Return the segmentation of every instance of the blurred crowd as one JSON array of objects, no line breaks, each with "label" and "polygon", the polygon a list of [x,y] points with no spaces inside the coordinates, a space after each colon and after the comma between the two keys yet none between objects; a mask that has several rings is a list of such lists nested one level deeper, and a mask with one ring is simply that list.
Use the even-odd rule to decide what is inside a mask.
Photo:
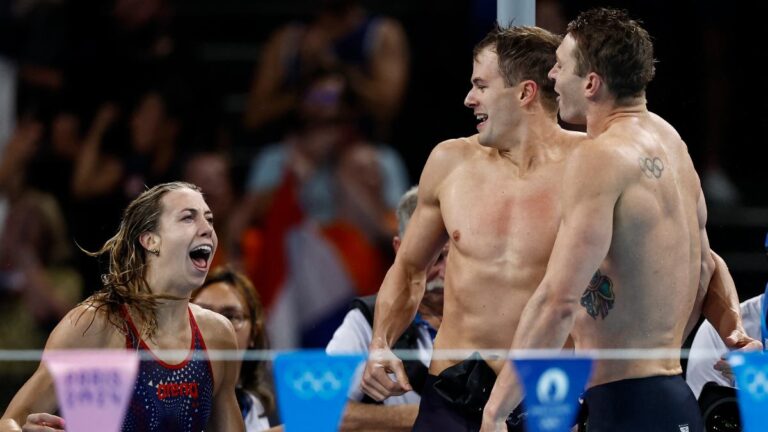
[{"label": "blurred crowd", "polygon": [[[100,288],[104,264],[79,250],[96,251],[118,227],[121,209],[146,188],[164,181],[185,180],[200,186],[214,214],[220,242],[212,267],[225,264],[242,271],[255,285],[265,309],[265,328],[273,347],[324,347],[341,321],[353,297],[375,293],[392,258],[390,242],[397,229],[393,208],[411,183],[403,159],[387,142],[409,78],[409,46],[400,22],[365,10],[356,0],[319,1],[313,14],[280,26],[262,46],[260,59],[253,59],[253,76],[241,119],[233,126],[207,92],[185,43],[174,31],[174,5],[166,0],[60,1],[52,0],[2,2],[0,16],[0,268],[0,349],[41,349],[51,329],[69,309]],[[3,366],[2,376],[11,391],[31,373],[31,364]]]}]

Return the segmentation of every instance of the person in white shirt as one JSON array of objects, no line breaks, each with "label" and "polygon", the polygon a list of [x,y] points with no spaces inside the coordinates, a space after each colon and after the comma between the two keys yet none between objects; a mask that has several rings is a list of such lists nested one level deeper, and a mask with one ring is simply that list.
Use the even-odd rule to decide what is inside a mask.
[{"label": "person in white shirt", "polygon": [[[348,396],[349,402],[342,421],[341,430],[352,430],[373,429],[380,430],[411,429],[418,412],[419,395],[417,383],[425,378],[432,352],[434,336],[442,318],[443,285],[447,244],[427,274],[426,291],[415,319],[395,346],[395,348],[418,350],[419,361],[406,362],[406,370],[415,390],[402,395],[389,397],[379,404],[365,395],[359,385],[363,369],[361,365],[357,372]],[[330,354],[347,352],[362,352],[367,354],[372,336],[372,324],[375,301],[375,295],[355,300],[351,309],[327,346],[325,351]],[[417,187],[413,187],[402,196],[397,208],[397,215],[399,227],[399,235],[393,238],[393,246],[396,252],[417,202]]]},{"label": "person in white shirt", "polygon": [[[698,329],[691,346],[691,353],[687,365],[686,382],[698,399],[704,386],[708,382],[714,382],[723,386],[735,387],[732,373],[726,362],[721,358],[730,351],[725,345],[715,329],[709,321],[704,321]],[[741,303],[740,308],[744,328],[749,337],[761,340],[761,318],[765,312],[762,306],[765,293],[752,298]]]}]

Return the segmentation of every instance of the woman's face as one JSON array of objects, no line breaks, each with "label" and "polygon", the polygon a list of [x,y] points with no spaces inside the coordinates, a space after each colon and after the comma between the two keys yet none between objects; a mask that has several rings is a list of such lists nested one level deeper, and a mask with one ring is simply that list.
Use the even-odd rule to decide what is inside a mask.
[{"label": "woman's face", "polygon": [[245,350],[251,347],[251,339],[252,323],[250,314],[245,300],[236,289],[229,284],[224,282],[217,282],[203,288],[193,300],[193,303],[220,314],[229,319],[235,329],[238,347],[241,350]]},{"label": "woman's face", "polygon": [[170,191],[162,199],[162,211],[156,236],[159,240],[156,244],[160,256],[152,260],[153,268],[165,274],[169,284],[176,285],[183,284],[183,289],[191,291],[203,284],[210,267],[211,259],[217,248],[217,238],[213,225],[213,216],[201,194],[194,190],[185,188]]}]

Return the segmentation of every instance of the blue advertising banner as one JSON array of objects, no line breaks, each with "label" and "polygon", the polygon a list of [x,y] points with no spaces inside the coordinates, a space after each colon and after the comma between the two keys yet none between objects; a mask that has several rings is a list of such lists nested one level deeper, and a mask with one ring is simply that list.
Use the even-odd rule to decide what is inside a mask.
[{"label": "blue advertising banner", "polygon": [[325,432],[337,431],[343,410],[347,401],[348,390],[357,366],[364,360],[364,355],[328,355],[322,351],[304,351],[277,355],[274,362],[274,372],[279,410],[286,432],[312,431]]},{"label": "blue advertising banner", "polygon": [[762,352],[736,352],[729,355],[728,359],[736,379],[737,393],[743,428],[744,432],[760,432],[768,431],[768,422],[766,422],[765,414],[768,410],[768,355]]},{"label": "blue advertising banner", "polygon": [[512,360],[523,386],[525,393],[524,405],[527,412],[526,421],[526,431],[531,432],[569,432],[574,424],[579,408],[579,397],[583,392],[592,370],[592,359],[584,357],[565,357],[561,358],[519,359]]}]

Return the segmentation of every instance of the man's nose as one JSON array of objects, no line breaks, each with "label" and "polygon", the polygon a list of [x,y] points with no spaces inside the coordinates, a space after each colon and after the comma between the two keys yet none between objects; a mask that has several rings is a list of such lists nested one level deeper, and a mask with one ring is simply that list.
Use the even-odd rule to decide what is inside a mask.
[{"label": "man's nose", "polygon": [[477,104],[476,100],[474,96],[474,88],[473,88],[471,89],[470,89],[466,96],[464,100],[464,105],[469,108],[474,108]]},{"label": "man's nose", "polygon": [[553,66],[549,71],[547,77],[552,80],[556,80],[557,75],[556,66]]}]

